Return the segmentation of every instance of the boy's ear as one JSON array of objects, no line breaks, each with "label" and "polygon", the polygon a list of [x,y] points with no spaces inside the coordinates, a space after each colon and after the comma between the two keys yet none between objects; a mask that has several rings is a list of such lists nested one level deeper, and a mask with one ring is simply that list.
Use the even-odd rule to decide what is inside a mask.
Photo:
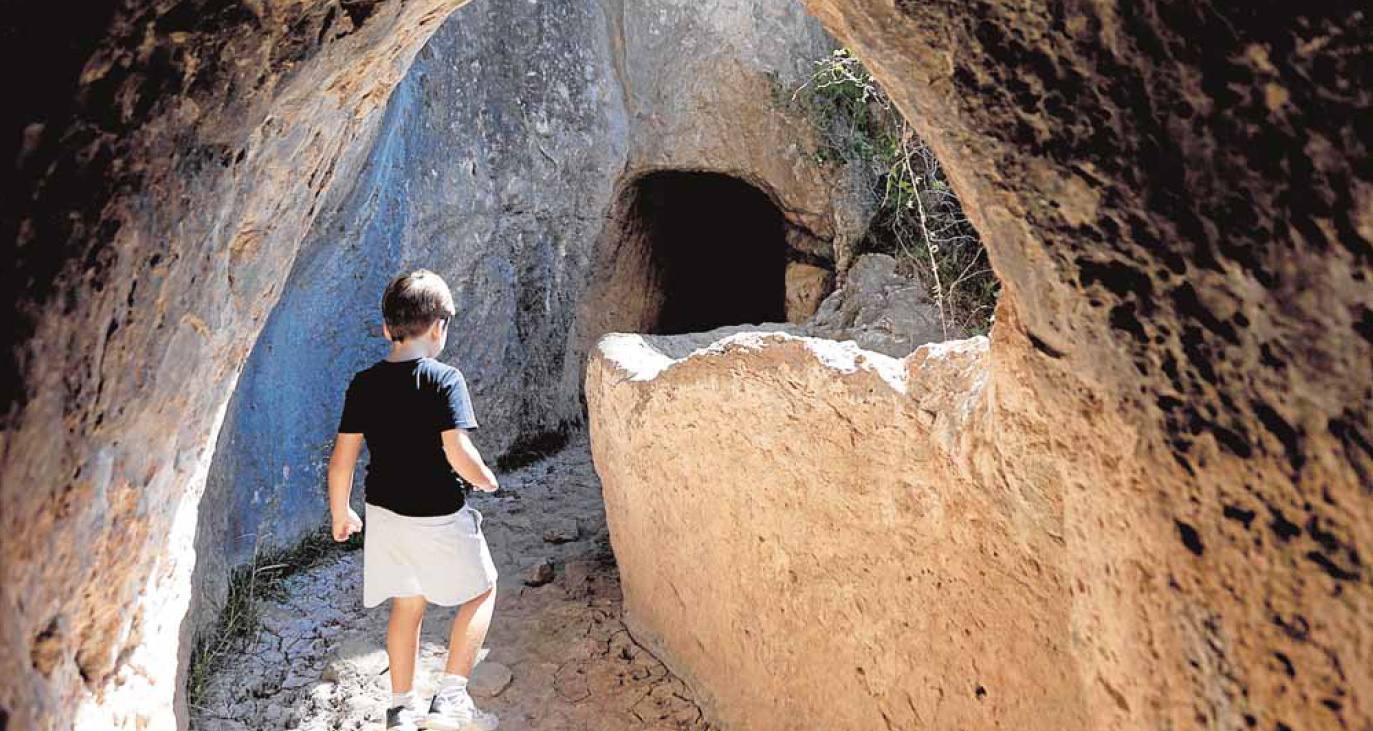
[{"label": "boy's ear", "polygon": [[429,331],[430,339],[437,340],[441,337],[444,321],[441,319],[435,319],[431,324]]},{"label": "boy's ear", "polygon": [[386,340],[391,341],[392,339],[391,334],[389,328],[384,321],[382,327],[382,332],[383,336]]}]

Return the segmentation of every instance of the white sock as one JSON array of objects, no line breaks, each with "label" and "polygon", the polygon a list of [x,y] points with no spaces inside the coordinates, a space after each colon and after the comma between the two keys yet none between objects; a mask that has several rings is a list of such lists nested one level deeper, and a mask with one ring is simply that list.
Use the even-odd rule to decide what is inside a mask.
[{"label": "white sock", "polygon": [[402,693],[392,693],[391,707],[403,706],[412,707],[415,705],[415,698],[413,689]]},{"label": "white sock", "polygon": [[468,684],[468,677],[450,673],[445,673],[440,682],[438,692],[448,696],[454,695],[461,692],[466,692]]}]

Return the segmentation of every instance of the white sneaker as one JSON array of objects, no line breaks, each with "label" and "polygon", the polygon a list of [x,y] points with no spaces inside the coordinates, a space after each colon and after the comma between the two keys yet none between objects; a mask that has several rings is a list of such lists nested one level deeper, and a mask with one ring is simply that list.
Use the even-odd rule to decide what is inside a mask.
[{"label": "white sneaker", "polygon": [[418,722],[422,719],[422,715],[418,710],[405,706],[395,706],[387,709],[386,716],[386,731],[419,731]]},{"label": "white sneaker", "polygon": [[494,731],[498,726],[498,718],[493,714],[477,709],[466,689],[453,687],[440,689],[431,702],[429,712],[423,721],[423,727],[432,731]]}]

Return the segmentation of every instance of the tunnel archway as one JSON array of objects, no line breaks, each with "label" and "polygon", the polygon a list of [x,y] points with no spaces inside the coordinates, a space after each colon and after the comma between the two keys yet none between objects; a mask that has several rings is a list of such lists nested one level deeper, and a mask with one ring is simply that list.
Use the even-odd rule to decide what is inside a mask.
[{"label": "tunnel archway", "polygon": [[642,244],[649,252],[649,286],[658,289],[660,305],[649,332],[669,334],[708,330],[727,325],[785,321],[785,272],[787,263],[784,216],[771,199],[759,189],[735,177],[717,173],[664,171],[645,175],[632,184],[631,229],[641,232]]},{"label": "tunnel archway", "polygon": [[[586,286],[568,342],[563,376],[564,388],[580,391],[587,354],[599,337],[612,331],[665,335],[707,331],[726,326],[803,321],[813,314],[821,299],[833,290],[832,262],[796,246],[795,241],[826,240],[784,213],[789,210],[774,194],[738,176],[711,171],[663,169],[625,175],[619,182],[595,249]],[[797,268],[827,274],[812,291],[792,281]]]},{"label": "tunnel archway", "polygon": [[597,246],[587,297],[579,307],[577,332],[572,341],[573,361],[580,361],[590,343],[600,335],[611,331],[665,334],[705,331],[724,326],[787,321],[788,311],[787,271],[793,250],[788,246],[788,234],[796,229],[770,195],[745,180],[724,173],[661,169],[628,178],[622,181]]}]

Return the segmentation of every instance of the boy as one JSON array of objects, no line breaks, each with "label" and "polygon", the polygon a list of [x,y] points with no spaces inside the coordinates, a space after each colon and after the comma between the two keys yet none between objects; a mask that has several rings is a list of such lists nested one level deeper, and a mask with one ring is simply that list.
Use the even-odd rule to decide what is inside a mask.
[{"label": "boy", "polygon": [[[424,269],[393,278],[382,297],[383,334],[392,344],[386,358],[355,374],[348,387],[327,477],[333,537],[338,542],[363,529],[363,521],[349,506],[354,467],[365,437],[372,458],[365,479],[366,527],[363,561],[363,604],[369,608],[392,599],[386,644],[390,663],[392,698],[386,713],[387,730],[414,731],[421,727],[442,731],[493,731],[497,717],[475,708],[465,686],[491,621],[497,574],[480,527],[481,515],[466,503],[462,479],[489,493],[499,488],[496,479],[470,440],[467,431],[478,427],[462,373],[434,359],[446,346],[447,324],[456,313],[451,293],[443,279]],[[452,624],[446,672],[425,716],[420,713],[412,688],[422,620],[428,602],[460,608]]]}]

